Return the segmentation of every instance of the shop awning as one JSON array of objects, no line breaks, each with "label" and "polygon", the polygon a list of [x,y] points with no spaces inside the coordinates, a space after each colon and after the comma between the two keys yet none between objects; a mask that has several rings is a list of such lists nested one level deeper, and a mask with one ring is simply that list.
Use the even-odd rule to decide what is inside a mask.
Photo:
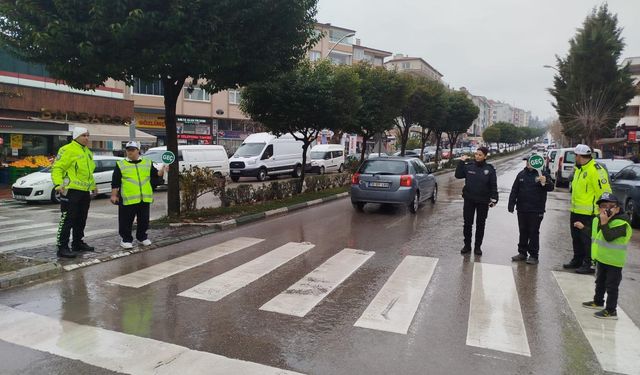
[{"label": "shop awning", "polygon": [[53,122],[28,119],[17,119],[0,117],[0,133],[32,134],[39,135],[52,135],[67,136],[72,134],[69,132],[68,125],[64,123],[57,123]]},{"label": "shop awning", "polygon": [[[72,131],[76,126],[88,129],[91,141],[126,141],[130,140],[129,131],[129,127],[124,125],[97,124],[93,123],[73,123],[69,122],[69,130]],[[156,142],[156,137],[136,129],[135,132],[136,140],[143,142]]]},{"label": "shop awning", "polygon": [[601,145],[611,145],[625,142],[628,139],[624,138],[604,138],[596,140],[596,144]]}]

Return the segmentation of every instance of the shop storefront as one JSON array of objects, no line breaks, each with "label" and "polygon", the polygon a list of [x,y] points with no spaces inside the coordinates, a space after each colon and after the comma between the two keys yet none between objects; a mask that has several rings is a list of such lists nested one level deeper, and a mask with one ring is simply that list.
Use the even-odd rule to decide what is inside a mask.
[{"label": "shop storefront", "polygon": [[214,139],[212,135],[212,120],[207,118],[179,116],[177,118],[176,124],[178,144],[193,145],[209,145],[214,144]]},{"label": "shop storefront", "polygon": [[29,156],[37,156],[42,155],[51,157],[55,156],[58,148],[67,143],[71,133],[67,124],[62,124],[33,120],[25,120],[4,118],[0,118],[0,163],[7,164]]}]

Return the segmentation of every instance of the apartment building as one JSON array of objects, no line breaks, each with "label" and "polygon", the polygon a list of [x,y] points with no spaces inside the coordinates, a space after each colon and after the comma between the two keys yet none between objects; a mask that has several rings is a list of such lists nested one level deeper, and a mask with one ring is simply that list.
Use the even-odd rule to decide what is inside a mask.
[{"label": "apartment building", "polygon": [[435,80],[441,82],[443,75],[423,59],[416,57],[411,57],[397,53],[392,59],[384,63],[384,66],[388,69],[411,74]]},{"label": "apartment building", "polygon": [[486,97],[482,96],[477,96],[472,94],[466,90],[463,86],[460,90],[466,93],[469,99],[478,107],[479,111],[478,116],[473,122],[467,133],[472,136],[481,136],[483,131],[489,126],[489,120],[491,112],[491,107],[489,101]]},{"label": "apartment building", "polygon": [[512,123],[514,116],[513,112],[513,108],[508,104],[497,101],[489,100],[490,106],[490,118],[489,125],[492,125],[498,122],[505,122]]},{"label": "apartment building", "polygon": [[632,143],[637,143],[640,139],[640,57],[631,57],[623,60],[622,65],[630,64],[630,68],[634,85],[636,86],[638,94],[628,102],[624,116],[619,121],[618,126],[623,127],[627,140]]}]

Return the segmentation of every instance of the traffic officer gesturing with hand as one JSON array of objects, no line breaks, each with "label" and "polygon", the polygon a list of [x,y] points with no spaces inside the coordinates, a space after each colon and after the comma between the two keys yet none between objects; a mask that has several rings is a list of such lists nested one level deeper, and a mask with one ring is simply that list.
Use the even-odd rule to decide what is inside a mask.
[{"label": "traffic officer gesturing with hand", "polygon": [[475,241],[474,248],[474,254],[478,255],[482,255],[481,245],[483,240],[485,224],[488,214],[488,209],[495,206],[498,202],[497,179],[495,168],[490,164],[486,163],[486,159],[488,152],[488,148],[484,147],[479,147],[475,153],[475,162],[467,162],[468,156],[464,155],[458,164],[455,173],[455,177],[459,179],[465,178],[465,184],[462,194],[464,201],[463,211],[464,223],[463,231],[464,237],[464,246],[461,251],[461,254],[468,254],[471,250],[471,241],[474,216],[477,212]]},{"label": "traffic officer gesturing with hand", "polygon": [[592,151],[588,145],[580,144],[573,150],[576,156],[574,174],[572,182],[570,223],[574,256],[571,261],[562,267],[570,269],[575,267],[577,273],[586,274],[595,272],[591,267],[591,257],[590,253],[591,243],[589,236],[585,234],[578,228],[582,226],[590,227],[593,219],[599,212],[597,201],[604,192],[611,192],[607,171],[592,159]]},{"label": "traffic officer gesturing with hand", "polygon": [[[56,190],[60,193],[61,207],[62,213],[57,234],[57,257],[75,258],[79,252],[88,251],[94,251],[94,248],[86,244],[83,240],[87,217],[91,199],[91,193],[98,194],[93,174],[95,167],[92,152],[88,149],[89,139],[89,133],[87,129],[82,127],[74,127],[73,132],[73,140],[59,149],[56,159],[51,170],[51,177]],[[71,250],[69,246],[69,240],[73,228],[73,238]]]}]

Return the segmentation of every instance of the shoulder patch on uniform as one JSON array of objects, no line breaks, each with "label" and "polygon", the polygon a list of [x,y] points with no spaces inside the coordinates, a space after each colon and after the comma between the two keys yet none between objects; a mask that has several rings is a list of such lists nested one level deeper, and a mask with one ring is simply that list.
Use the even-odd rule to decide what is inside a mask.
[{"label": "shoulder patch on uniform", "polygon": [[490,171],[486,169],[483,171],[485,175],[487,175],[491,172]]},{"label": "shoulder patch on uniform", "polygon": [[596,169],[602,169],[602,166],[598,163],[596,163],[594,164]]},{"label": "shoulder patch on uniform", "polygon": [[608,182],[606,178],[603,178],[600,180],[602,184],[606,184]]}]

